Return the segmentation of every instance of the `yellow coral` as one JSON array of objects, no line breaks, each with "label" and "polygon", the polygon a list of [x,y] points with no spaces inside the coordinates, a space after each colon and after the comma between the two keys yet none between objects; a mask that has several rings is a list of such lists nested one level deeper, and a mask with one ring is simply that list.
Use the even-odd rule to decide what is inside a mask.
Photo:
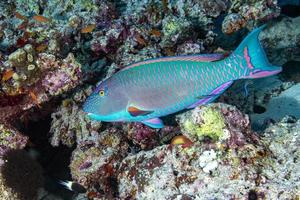
[{"label": "yellow coral", "polygon": [[187,120],[184,124],[184,128],[193,135],[195,135],[199,138],[197,139],[201,139],[205,136],[209,137],[214,140],[218,140],[219,139],[223,136],[224,132],[225,124],[224,119],[221,113],[211,107],[208,107],[201,112],[201,119],[204,121],[201,123],[195,123],[191,120]]}]

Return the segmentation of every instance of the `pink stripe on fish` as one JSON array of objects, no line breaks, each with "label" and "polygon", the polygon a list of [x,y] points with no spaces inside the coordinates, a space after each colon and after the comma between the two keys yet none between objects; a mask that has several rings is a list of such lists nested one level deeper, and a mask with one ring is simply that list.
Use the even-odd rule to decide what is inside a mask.
[{"label": "pink stripe on fish", "polygon": [[254,68],[251,63],[251,59],[249,55],[248,49],[246,46],[244,49],[244,56],[246,60],[248,68],[251,69],[253,69]]},{"label": "pink stripe on fish", "polygon": [[261,71],[256,73],[250,74],[250,76],[248,77],[255,78],[259,78],[269,76],[274,75],[282,71],[280,70],[275,70],[273,71]]}]

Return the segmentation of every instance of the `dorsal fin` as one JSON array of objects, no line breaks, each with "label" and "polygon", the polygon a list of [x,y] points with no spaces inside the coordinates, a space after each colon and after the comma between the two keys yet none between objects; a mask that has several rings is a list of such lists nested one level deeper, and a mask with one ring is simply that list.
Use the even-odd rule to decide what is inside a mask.
[{"label": "dorsal fin", "polygon": [[147,60],[134,63],[122,69],[122,71],[125,70],[147,64],[162,62],[182,61],[209,62],[211,62],[223,59],[228,56],[225,54],[220,53],[217,53],[213,54],[203,54],[193,55],[179,56],[165,57],[150,59]]}]

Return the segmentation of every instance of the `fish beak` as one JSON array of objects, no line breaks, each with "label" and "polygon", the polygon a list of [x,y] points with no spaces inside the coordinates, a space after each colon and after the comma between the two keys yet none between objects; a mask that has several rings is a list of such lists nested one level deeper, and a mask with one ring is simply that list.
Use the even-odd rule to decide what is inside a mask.
[{"label": "fish beak", "polygon": [[94,118],[93,117],[93,114],[91,113],[87,113],[87,117],[90,119]]},{"label": "fish beak", "polygon": [[91,113],[87,113],[88,118],[92,120],[101,121],[102,121],[102,117],[99,115]]}]

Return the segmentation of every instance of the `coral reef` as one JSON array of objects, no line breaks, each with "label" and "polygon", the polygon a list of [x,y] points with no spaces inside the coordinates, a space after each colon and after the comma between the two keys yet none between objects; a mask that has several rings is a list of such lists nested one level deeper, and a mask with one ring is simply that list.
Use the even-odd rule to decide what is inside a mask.
[{"label": "coral reef", "polygon": [[[300,30],[299,25],[300,21],[300,17],[295,18],[283,17],[279,22],[275,23],[269,28],[262,32],[260,37],[267,51],[268,55],[273,64],[282,65],[288,61],[295,60],[300,61],[300,38]],[[288,34],[281,34],[287,31],[288,31]]]},{"label": "coral reef", "polygon": [[194,141],[204,141],[211,140],[218,144],[222,144],[224,146],[232,148],[242,146],[250,141],[246,141],[251,139],[252,143],[257,143],[259,139],[251,130],[250,122],[249,117],[241,112],[235,107],[224,104],[218,103],[220,104],[211,104],[206,106],[198,107],[189,112],[177,116],[181,129],[182,133]]},{"label": "coral reef", "polygon": [[[299,187],[299,181],[297,181],[299,174],[299,170],[297,166],[299,151],[297,147],[299,142],[299,121],[285,119],[278,124],[269,127],[258,142],[258,136],[250,130],[249,118],[242,114],[233,107],[224,105],[213,105],[223,111],[222,114],[228,127],[230,139],[225,142],[217,143],[206,141],[201,142],[197,141],[189,149],[184,149],[180,146],[176,146],[171,148],[167,145],[161,146],[146,152],[142,151],[135,155],[126,157],[122,162],[118,172],[120,198],[149,199],[180,199],[184,198],[191,199],[231,199],[229,198],[247,199],[254,195],[258,198],[276,199],[297,198]],[[286,180],[277,177],[276,173],[288,179]],[[191,113],[186,118],[191,118],[196,116]],[[284,167],[279,163],[287,163]],[[288,148],[285,145],[291,144]],[[243,134],[243,138],[239,137]],[[285,184],[287,180],[289,183]]]},{"label": "coral reef", "polygon": [[[16,142],[20,141],[20,146],[24,147],[26,143],[27,139],[12,127],[12,122],[15,122],[21,116],[25,114],[35,106],[41,107],[42,104],[51,100],[55,96],[71,90],[80,83],[80,65],[75,62],[74,58],[71,54],[64,60],[55,59],[55,56],[39,54],[36,63],[38,67],[39,75],[33,74],[32,77],[24,75],[25,79],[19,81],[19,79],[9,80],[5,81],[2,86],[2,92],[0,95],[1,108],[0,106],[0,121],[3,138],[2,142],[4,143],[10,141],[14,138]],[[12,77],[19,77],[18,73],[20,74],[24,73],[21,68],[20,72],[17,68]],[[12,59],[16,57],[12,55],[9,61],[12,64],[17,62],[18,58]],[[15,142],[10,142],[3,146],[9,146],[15,144]],[[24,49],[30,49],[29,46],[25,46]],[[23,55],[18,53],[12,53],[15,55]],[[29,70],[26,66],[24,70]],[[21,56],[22,59],[25,56]]]},{"label": "coral reef", "polygon": [[[225,123],[223,118],[220,112],[215,110],[211,107],[209,107],[205,109],[198,108],[193,111],[195,111],[192,115],[192,121],[188,120],[180,123],[183,124],[183,131],[190,134],[190,138],[192,138],[196,136],[197,140],[198,140],[206,136],[214,140],[219,140],[224,135],[224,131]],[[187,119],[187,116],[183,118]]]},{"label": "coral reef", "polygon": [[[74,149],[70,162],[71,177],[87,188],[87,193],[79,195],[75,198],[168,199],[295,199],[299,197],[299,167],[299,152],[297,148],[299,144],[299,121],[289,117],[279,120],[288,113],[299,117],[297,112],[299,84],[292,82],[290,78],[279,76],[251,82],[243,81],[237,83],[217,100],[237,107],[230,106],[222,103],[198,107],[191,111],[164,119],[166,127],[159,130],[152,129],[140,123],[102,123],[89,120],[81,109],[81,105],[92,90],[95,83],[109,77],[114,73],[131,63],[156,57],[232,51],[246,32],[245,28],[249,30],[279,16],[280,10],[276,0],[197,0],[161,0],[123,0],[119,1],[99,0],[88,1],[84,0],[50,1],[32,0],[0,1],[0,165],[5,165],[4,155],[12,150],[25,148],[31,136],[24,136],[15,128],[23,126],[15,122],[33,115],[37,120],[51,114],[50,142],[55,148],[62,144]],[[299,18],[281,17],[269,24],[260,36],[262,42],[272,63],[280,65],[292,60],[299,60]],[[0,188],[3,199],[19,199],[20,195],[7,186],[4,178],[5,174],[1,173]],[[38,199],[56,199],[41,188]],[[172,142],[175,136],[185,140],[189,144]],[[251,123],[259,129],[262,133],[258,135],[251,128]],[[37,186],[29,194],[31,199],[35,198]],[[286,98],[293,99],[290,106],[286,104]],[[17,174],[21,172],[14,168],[10,173]],[[26,160],[24,166],[23,171],[29,164]],[[292,79],[297,83],[297,75]],[[37,167],[32,160],[32,168]],[[32,178],[38,178],[33,173]]]},{"label": "coral reef", "polygon": [[131,138],[134,144],[138,145],[141,149],[145,149],[145,150],[149,149],[153,149],[155,146],[159,144],[158,141],[158,137],[157,130],[147,127],[147,126],[140,123],[130,123],[128,126],[128,134],[129,138]]},{"label": "coral reef", "polygon": [[277,4],[277,1],[245,1],[233,0],[229,9],[229,14],[225,18],[222,25],[222,31],[227,34],[230,34],[239,30],[243,27],[247,26],[248,25],[252,26],[254,22],[254,24],[259,21],[266,21],[272,18],[279,16],[280,12],[280,9]]},{"label": "coral reef", "polygon": [[26,151],[22,150],[11,150],[7,152],[2,158],[5,162],[0,166],[1,171],[0,180],[1,199],[15,199],[19,200],[36,199],[37,195],[38,189],[43,186],[43,182],[44,178],[42,173],[42,169],[40,165],[28,155]]},{"label": "coral reef", "polygon": [[23,149],[26,145],[28,141],[28,137],[23,135],[18,131],[14,128],[10,126],[5,126],[5,125],[0,123],[0,166],[5,163],[5,161],[3,157],[6,153],[12,150],[14,150]]},{"label": "coral reef", "polygon": [[117,189],[115,184],[116,180],[116,171],[118,168],[120,161],[127,155],[129,147],[127,141],[123,137],[119,130],[115,128],[109,128],[104,131],[97,133],[96,131],[91,138],[81,142],[77,146],[72,155],[70,167],[73,179],[82,185],[88,188],[88,193],[93,191],[97,193],[97,197],[102,197],[111,198],[116,197]]},{"label": "coral reef", "polygon": [[[273,180],[268,183],[269,189],[263,188],[262,187],[262,191],[266,191],[268,193],[267,197],[271,199],[277,198],[280,199],[299,198],[299,192],[300,184],[298,178],[300,174],[299,163],[299,148],[300,137],[299,132],[300,124],[300,120],[297,120],[293,117],[288,116],[283,118],[279,123],[272,125],[265,130],[263,134],[264,138],[263,142],[264,141],[269,148],[275,159],[276,160],[272,160],[272,158],[268,158],[270,162],[269,165],[265,165],[262,171],[261,175],[265,177],[265,180]],[[274,191],[279,191],[273,194],[267,190]]]},{"label": "coral reef", "polygon": [[72,89],[79,84],[81,76],[81,65],[75,61],[74,55],[70,54],[69,54],[67,58],[66,58],[60,63],[58,63],[59,69],[55,70],[57,71],[50,72],[47,74],[42,82],[42,84],[45,88],[45,92],[47,92],[51,95],[58,95],[63,93]]},{"label": "coral reef", "polygon": [[62,104],[58,110],[51,115],[52,119],[51,127],[50,132],[52,133],[51,142],[52,146],[57,146],[61,143],[66,145],[70,147],[76,143],[79,144],[83,141],[87,140],[90,136],[94,134],[98,134],[97,132],[101,126],[101,122],[92,121],[86,117],[84,113],[77,104],[83,101],[91,92],[91,86],[85,90],[75,93],[72,98],[63,100]]},{"label": "coral reef", "polygon": [[167,126],[161,129],[153,129],[141,123],[129,123],[127,126],[123,127],[124,132],[127,133],[127,138],[131,141],[132,141],[134,145],[143,150],[149,150],[164,143],[169,142],[169,140],[180,133],[180,129],[176,126]]}]

